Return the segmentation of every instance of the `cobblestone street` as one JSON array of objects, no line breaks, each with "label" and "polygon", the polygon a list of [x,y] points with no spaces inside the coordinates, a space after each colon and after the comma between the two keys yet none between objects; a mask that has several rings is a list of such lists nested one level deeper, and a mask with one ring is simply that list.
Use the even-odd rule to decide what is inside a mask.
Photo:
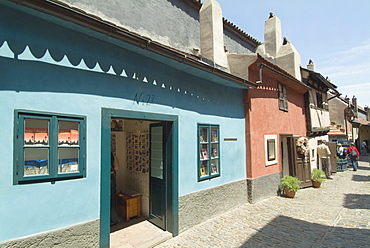
[{"label": "cobblestone street", "polygon": [[359,171],[350,170],[335,173],[332,180],[327,180],[322,183],[321,188],[308,188],[299,190],[294,199],[276,196],[254,204],[245,204],[224,214],[209,220],[186,231],[162,244],[156,247],[293,247],[370,247],[370,174],[369,157],[361,157],[359,164]]}]

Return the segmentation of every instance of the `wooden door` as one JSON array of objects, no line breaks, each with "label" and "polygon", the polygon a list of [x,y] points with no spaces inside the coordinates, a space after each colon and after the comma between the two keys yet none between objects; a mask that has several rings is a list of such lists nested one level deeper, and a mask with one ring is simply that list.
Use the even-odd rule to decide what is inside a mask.
[{"label": "wooden door", "polygon": [[298,137],[293,137],[293,152],[295,160],[294,166],[295,168],[295,175],[301,182],[301,187],[308,187],[312,186],[311,175],[311,170],[310,165],[308,160],[310,156],[308,153],[307,157],[306,159],[304,155],[298,153],[296,143],[298,139]]}]

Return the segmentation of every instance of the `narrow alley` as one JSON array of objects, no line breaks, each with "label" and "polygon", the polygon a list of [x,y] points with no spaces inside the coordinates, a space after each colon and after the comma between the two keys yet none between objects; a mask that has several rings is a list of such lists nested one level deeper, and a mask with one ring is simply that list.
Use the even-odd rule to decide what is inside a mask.
[{"label": "narrow alley", "polygon": [[226,213],[194,227],[158,246],[162,248],[171,247],[369,247],[370,227],[370,157],[361,157],[358,171],[353,171],[351,167],[347,171],[335,173],[332,180],[325,180],[320,188],[308,188],[299,190],[293,199],[276,196],[254,204],[245,204]]}]

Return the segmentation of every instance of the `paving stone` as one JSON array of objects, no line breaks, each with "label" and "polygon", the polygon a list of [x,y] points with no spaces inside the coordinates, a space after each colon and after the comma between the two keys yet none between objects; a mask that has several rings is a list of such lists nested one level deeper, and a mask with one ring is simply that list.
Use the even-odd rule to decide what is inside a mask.
[{"label": "paving stone", "polygon": [[277,196],[252,204],[244,204],[228,212],[200,224],[157,246],[159,248],[182,247],[196,248],[201,247],[213,247],[232,248],[241,247],[245,248],[254,247],[321,247],[369,247],[370,227],[370,157],[360,158],[359,165],[359,170],[355,172],[350,170],[339,172],[333,175],[334,180],[325,180],[320,188],[309,188],[298,191],[295,198],[291,199]]}]

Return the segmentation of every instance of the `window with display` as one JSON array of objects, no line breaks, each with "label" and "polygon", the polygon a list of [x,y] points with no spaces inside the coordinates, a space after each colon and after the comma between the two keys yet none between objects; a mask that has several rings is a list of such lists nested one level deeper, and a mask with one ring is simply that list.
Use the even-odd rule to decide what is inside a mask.
[{"label": "window with display", "polygon": [[211,125],[199,124],[198,127],[198,145],[199,149],[198,156],[199,156],[198,163],[199,163],[198,168],[198,176],[199,180],[207,179],[221,175],[220,174],[220,155],[219,148],[220,150],[219,135],[219,126],[215,125]]},{"label": "window with display", "polygon": [[15,116],[16,116],[15,141],[15,172],[14,183],[26,183],[77,178],[85,176],[85,118],[61,115],[32,113],[16,111]]}]

